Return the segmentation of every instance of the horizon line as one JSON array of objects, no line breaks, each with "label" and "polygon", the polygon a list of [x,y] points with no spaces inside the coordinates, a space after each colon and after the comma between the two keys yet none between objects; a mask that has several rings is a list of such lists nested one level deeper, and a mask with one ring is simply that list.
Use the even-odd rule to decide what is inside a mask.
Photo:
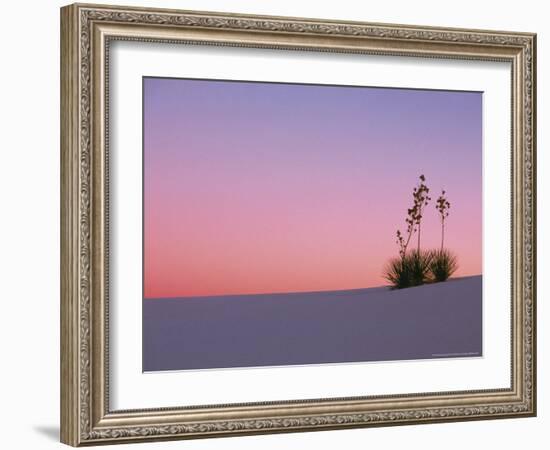
[{"label": "horizon line", "polygon": [[[141,301],[148,300],[163,300],[186,299],[210,298],[219,297],[217,298],[238,297],[265,296],[303,295],[326,294],[332,293],[339,294],[347,293],[351,294],[356,293],[361,293],[368,290],[381,289],[387,289],[392,290],[390,284],[359,288],[343,289],[332,289],[312,291],[296,291],[274,292],[261,292],[255,293],[233,294],[196,295],[180,296],[149,297],[143,296]],[[482,273],[471,275],[466,275],[458,277],[452,277],[445,281],[454,281],[462,279],[478,277],[483,277]],[[418,286],[412,286],[408,288],[396,289],[394,290],[401,290],[424,286],[432,284],[436,284],[445,283],[443,282],[425,283]]]}]

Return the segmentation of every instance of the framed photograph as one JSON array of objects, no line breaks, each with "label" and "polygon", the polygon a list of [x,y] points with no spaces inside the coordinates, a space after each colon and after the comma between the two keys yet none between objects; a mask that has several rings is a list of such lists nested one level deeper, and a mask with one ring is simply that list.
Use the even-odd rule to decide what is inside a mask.
[{"label": "framed photograph", "polygon": [[98,444],[532,416],[536,415],[536,262],[535,162],[536,35],[529,33],[459,29],[76,4],[61,8],[61,441],[72,446]]}]

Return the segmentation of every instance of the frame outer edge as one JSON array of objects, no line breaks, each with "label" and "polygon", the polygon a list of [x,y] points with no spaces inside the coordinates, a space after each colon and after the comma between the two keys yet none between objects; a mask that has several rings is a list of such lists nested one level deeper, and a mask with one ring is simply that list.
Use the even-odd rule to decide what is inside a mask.
[{"label": "frame outer edge", "polygon": [[534,328],[533,337],[533,352],[534,356],[533,365],[533,382],[534,386],[533,407],[534,416],[537,416],[538,406],[538,400],[537,391],[538,387],[537,356],[537,332],[538,328],[537,315],[537,263],[537,230],[536,226],[537,222],[537,169],[538,165],[537,146],[537,76],[538,70],[537,66],[538,36],[534,34],[533,39],[533,135],[533,152],[535,164],[533,166],[533,180],[535,180],[535,184],[533,192],[533,219],[535,226],[533,233],[533,257],[535,262],[533,265],[533,288],[532,290],[534,302],[533,315]]},{"label": "frame outer edge", "polygon": [[[535,128],[536,86],[536,35],[523,33],[438,28],[385,24],[350,23],[301,18],[258,16],[102,5],[75,4],[61,8],[61,441],[72,446],[223,436],[321,430],[343,428],[529,416],[536,414],[536,318],[535,314],[536,238],[536,132]],[[531,242],[527,252],[522,243],[520,261],[527,261],[532,271],[519,290],[523,314],[519,323],[523,338],[518,350],[523,371],[517,381],[522,387],[519,398],[511,398],[507,404],[479,404],[422,409],[401,407],[396,410],[370,413],[343,413],[281,417],[240,418],[222,421],[214,420],[185,423],[179,422],[139,423],[129,426],[116,421],[102,424],[105,412],[98,402],[98,396],[104,395],[103,382],[97,378],[103,366],[97,364],[103,353],[96,351],[103,335],[92,322],[103,314],[96,280],[97,253],[94,246],[97,238],[97,171],[103,170],[96,153],[97,112],[95,71],[92,62],[94,32],[89,25],[102,22],[183,27],[210,31],[217,29],[239,32],[250,29],[260,36],[271,34],[348,38],[356,36],[423,45],[422,53],[443,54],[458,41],[462,46],[511,50],[505,56],[518,55],[522,75],[531,75],[530,84],[522,76],[519,88],[522,99],[517,110],[532,113],[519,119],[522,138],[517,140],[521,153],[518,161],[522,176],[519,192],[522,212],[529,206],[528,216],[519,220],[528,231],[517,237]],[[445,48],[429,52],[427,46],[441,41]],[[490,57],[491,52],[473,53],[470,57]],[[150,419],[150,411],[143,411],[145,417]],[[532,57],[524,60],[526,52]]]},{"label": "frame outer edge", "polygon": [[531,283],[532,319],[532,343],[532,371],[531,375],[532,389],[531,409],[533,418],[538,416],[538,385],[537,362],[537,331],[538,327],[537,320],[537,220],[537,169],[538,165],[537,146],[537,44],[538,36],[534,32],[531,37],[531,49],[532,53],[531,66],[531,132],[531,209],[531,242],[532,246],[531,263],[532,274]]},{"label": "frame outer edge", "polygon": [[78,29],[77,8],[73,5],[60,8],[61,33],[60,38],[61,53],[60,64],[61,81],[60,86],[60,120],[61,172],[60,187],[61,193],[60,240],[61,244],[60,265],[60,287],[61,295],[60,318],[61,325],[60,342],[61,349],[60,368],[61,377],[60,382],[60,442],[76,447],[80,441],[78,418],[79,414],[79,316],[78,265],[79,239],[78,241],[79,181],[78,173],[79,161],[78,130],[79,105],[78,96],[78,75],[79,71],[78,56]]}]

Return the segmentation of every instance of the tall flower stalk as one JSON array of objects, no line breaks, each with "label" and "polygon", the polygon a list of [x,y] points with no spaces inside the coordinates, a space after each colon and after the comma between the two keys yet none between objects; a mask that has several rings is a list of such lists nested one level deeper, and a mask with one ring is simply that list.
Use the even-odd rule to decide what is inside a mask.
[{"label": "tall flower stalk", "polygon": [[441,251],[443,251],[444,245],[445,225],[445,221],[449,214],[449,210],[451,205],[446,196],[446,191],[443,189],[441,194],[436,201],[436,205],[435,206],[440,215],[441,227]]},{"label": "tall flower stalk", "polygon": [[422,215],[424,207],[428,205],[428,204],[431,199],[428,194],[429,193],[429,189],[425,183],[425,175],[419,176],[420,182],[418,186],[413,189],[413,194],[415,201],[416,211],[415,222],[417,226],[418,236],[417,251],[420,252],[421,234],[421,227]]},{"label": "tall flower stalk", "polygon": [[399,254],[403,260],[406,256],[407,250],[413,234],[418,231],[418,236],[417,251],[420,252],[420,237],[422,214],[424,207],[428,204],[431,199],[428,195],[429,189],[425,183],[425,176],[420,174],[418,185],[413,188],[413,206],[407,210],[407,216],[405,220],[407,224],[406,232],[402,233],[398,228],[396,235],[397,239],[396,242],[399,246]]}]

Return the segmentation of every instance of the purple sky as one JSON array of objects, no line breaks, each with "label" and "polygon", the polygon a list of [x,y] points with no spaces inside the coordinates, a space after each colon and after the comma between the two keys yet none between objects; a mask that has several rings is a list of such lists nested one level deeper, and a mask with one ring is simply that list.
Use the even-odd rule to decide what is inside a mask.
[{"label": "purple sky", "polygon": [[[411,191],[421,173],[425,175],[434,200],[444,187],[453,206],[446,227],[446,246],[458,254],[460,268],[457,275],[481,274],[482,192],[482,93],[174,79],[144,78],[144,231],[145,297],[160,297],[349,289],[385,284],[382,274],[385,262],[399,251],[394,241],[396,228],[404,228],[406,211],[411,205]],[[421,240],[426,248],[439,246],[440,227],[433,201],[426,211]]]}]

